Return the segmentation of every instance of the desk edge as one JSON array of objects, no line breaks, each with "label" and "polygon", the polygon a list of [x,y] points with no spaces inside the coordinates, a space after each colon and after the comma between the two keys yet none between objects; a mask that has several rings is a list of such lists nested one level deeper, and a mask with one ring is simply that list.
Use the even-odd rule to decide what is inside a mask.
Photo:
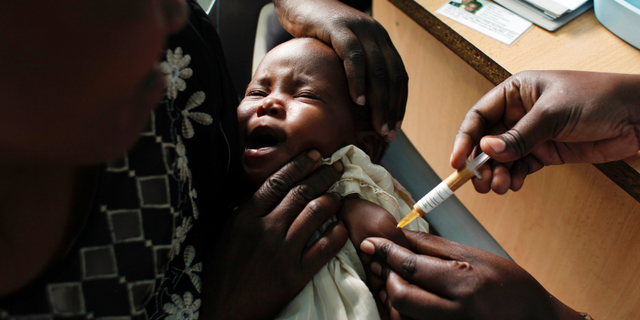
[{"label": "desk edge", "polygon": [[509,72],[455,31],[450,27],[444,23],[414,0],[388,0],[448,48],[492,83],[496,85],[502,82],[512,75]]}]

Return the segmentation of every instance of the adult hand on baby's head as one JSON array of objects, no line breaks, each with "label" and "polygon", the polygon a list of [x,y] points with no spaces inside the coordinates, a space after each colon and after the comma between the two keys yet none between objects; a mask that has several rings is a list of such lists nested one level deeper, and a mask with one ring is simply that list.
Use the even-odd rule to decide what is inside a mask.
[{"label": "adult hand on baby's head", "polygon": [[213,319],[258,319],[274,317],[311,279],[320,268],[336,255],[346,242],[347,234],[344,226],[336,223],[328,227],[322,236],[310,247],[305,246],[312,234],[340,208],[341,196],[325,193],[341,175],[342,165],[338,162],[332,166],[323,166],[317,169],[321,159],[320,152],[312,151],[297,157],[269,178],[255,194],[239,207],[209,257],[206,269],[202,314]]},{"label": "adult hand on baby's head", "polygon": [[305,1],[279,0],[274,1],[282,24],[286,30],[296,37],[306,36],[315,37],[332,46],[343,61],[348,81],[350,94],[354,102],[360,105],[368,104],[372,112],[372,123],[374,130],[392,141],[396,130],[400,130],[400,124],[404,116],[408,92],[408,76],[401,58],[392,43],[386,31],[379,23],[369,16],[336,0],[323,1],[311,0]]},{"label": "adult hand on baby's head", "polygon": [[545,166],[579,162],[600,163],[623,159],[638,152],[640,144],[640,76],[636,75],[578,72],[574,71],[529,71],[516,74],[494,88],[475,104],[465,117],[456,136],[451,157],[451,165],[457,169],[463,168],[465,159],[477,145],[495,161],[492,169],[485,165],[481,170],[482,180],[473,178],[474,186],[480,192],[494,191],[500,194],[506,193],[509,189],[516,191],[521,188],[527,175],[536,172]]}]

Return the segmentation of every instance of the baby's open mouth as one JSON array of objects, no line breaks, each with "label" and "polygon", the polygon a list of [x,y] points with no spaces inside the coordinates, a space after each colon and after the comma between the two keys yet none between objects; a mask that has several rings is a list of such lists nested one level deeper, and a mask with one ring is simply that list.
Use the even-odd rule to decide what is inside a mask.
[{"label": "baby's open mouth", "polygon": [[277,144],[280,142],[276,137],[268,135],[261,135],[254,138],[250,139],[246,146],[247,149],[257,149],[275,146]]},{"label": "baby's open mouth", "polygon": [[258,127],[252,131],[247,140],[245,147],[246,150],[253,149],[257,149],[273,147],[281,143],[281,139],[277,137],[275,133],[271,128],[265,127]]}]

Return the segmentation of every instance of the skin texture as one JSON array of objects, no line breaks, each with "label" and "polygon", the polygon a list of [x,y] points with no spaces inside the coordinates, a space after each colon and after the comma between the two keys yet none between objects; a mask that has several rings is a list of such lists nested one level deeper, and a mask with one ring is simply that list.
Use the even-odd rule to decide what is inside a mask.
[{"label": "skin texture", "polygon": [[[473,183],[478,191],[504,193],[510,188],[515,191],[520,189],[526,176],[548,165],[576,162],[598,163],[622,159],[636,153],[640,148],[640,76],[632,75],[558,71],[528,72],[516,74],[489,92],[468,112],[455,139],[451,163],[456,170],[464,166],[464,161],[478,146],[494,160],[493,169],[485,166],[481,172],[483,179]],[[430,235],[404,231],[410,244],[408,250],[381,238],[370,238],[361,243],[361,250],[376,261],[370,265],[373,272],[385,281],[386,288],[379,286],[381,300],[385,302],[393,319],[583,319],[583,317],[553,297],[522,269],[513,263],[483,251]]]},{"label": "skin texture", "polygon": [[390,312],[392,319],[484,319],[501,320],[538,319],[542,320],[567,319],[575,320],[584,319],[581,315],[561,303],[553,297],[529,274],[514,263],[484,251],[460,244],[429,234],[403,230],[409,243],[408,248],[404,248],[388,240],[380,238],[369,238],[361,243],[361,250],[376,261],[370,265],[372,272],[385,282],[385,289],[380,288],[380,297]]},{"label": "skin texture", "polygon": [[347,240],[347,233],[343,225],[336,223],[329,226],[318,240],[311,247],[305,247],[306,242],[317,229],[338,211],[342,202],[339,195],[325,193],[340,176],[343,167],[339,162],[331,166],[322,166],[316,171],[321,161],[320,155],[316,150],[295,158],[269,178],[262,187],[237,209],[212,253],[204,271],[203,303],[200,313],[207,319],[260,319],[273,318],[307,283],[319,269],[338,253]]},{"label": "skin texture", "polygon": [[92,184],[77,183],[73,180],[87,181],[83,166],[119,156],[136,140],[152,109],[162,95],[163,84],[155,66],[166,35],[180,29],[186,21],[186,7],[182,0],[96,1],[71,0],[62,5],[58,2],[46,0],[34,5],[27,1],[14,1],[2,5],[0,24],[0,58],[0,98],[3,102],[0,111],[0,216],[0,297],[25,285],[42,271],[72,236],[65,233],[84,217],[74,215],[72,208],[80,203],[88,206],[87,199],[75,199],[81,189],[91,188]]},{"label": "skin texture", "polygon": [[492,167],[486,165],[480,170],[483,179],[472,179],[476,190],[485,193],[491,190],[502,195],[510,189],[517,192],[522,186],[526,176],[547,166],[568,163],[601,163],[623,159],[636,153],[640,148],[640,75],[596,73],[568,71],[529,71],[514,75],[493,89],[475,104],[465,117],[455,138],[451,161],[452,167],[458,169],[464,166],[464,160],[478,146],[494,160]]},{"label": "skin texture", "polygon": [[95,1],[71,0],[62,5],[57,1],[45,0],[35,6],[27,1],[13,1],[3,6],[0,22],[0,46],[5,49],[0,51],[0,98],[3,102],[0,112],[0,147],[4,151],[2,161],[24,161],[48,163],[89,164],[121,156],[134,142],[163,93],[164,79],[156,65],[167,35],[180,29],[186,21],[186,8],[183,0]]},{"label": "skin texture", "polygon": [[371,108],[373,129],[388,140],[393,140],[396,130],[400,130],[402,120],[404,116],[408,90],[408,77],[401,58],[392,43],[385,29],[369,16],[335,0],[319,0],[302,2],[294,0],[274,0],[281,24],[288,32],[297,37],[314,37],[333,47],[343,62],[348,81],[350,95],[353,101],[360,105],[368,104]]},{"label": "skin texture", "polygon": [[[165,37],[180,28],[186,21],[185,5],[183,0],[95,1],[70,0],[63,6],[53,0],[43,0],[36,6],[29,2],[17,1],[2,6],[0,24],[0,57],[3,62],[0,66],[0,147],[3,151],[0,163],[0,225],[0,296],[15,291],[39,274],[60,249],[72,215],[71,208],[87,199],[76,199],[77,191],[92,185],[75,186],[74,180],[86,164],[91,165],[121,156],[135,141],[150,112],[162,95],[163,80],[155,66],[161,55]],[[300,246],[283,246],[283,235],[287,235],[286,243],[305,243],[310,234],[305,230],[314,230],[339,209],[341,199],[327,195],[318,185],[327,186],[337,179],[337,170],[326,166],[317,171],[318,153],[312,164],[297,158],[283,167],[238,210],[239,221],[229,227],[231,231],[239,224],[253,236],[259,235],[268,240],[258,241],[254,251],[246,251],[254,242],[225,246],[229,251],[219,254],[228,258],[242,252],[242,258],[225,265],[229,270],[264,270],[251,285],[238,286],[229,297],[258,292],[257,300],[282,302],[311,278],[319,266],[327,262],[347,238],[344,228],[338,225],[318,241],[318,249],[310,251]],[[348,34],[348,27],[331,27],[332,23],[355,24],[363,17],[336,3],[328,2],[315,16],[325,20],[335,12],[341,12],[340,18],[313,27],[315,31],[324,34],[319,28],[328,28],[326,34]],[[305,26],[310,16],[297,14],[314,5],[316,0],[278,3],[278,10],[285,10],[301,20],[296,21],[298,26]],[[298,258],[298,264],[271,269],[268,258],[282,253],[285,247],[286,253]],[[374,32],[351,36],[349,43],[365,40],[390,45],[386,33]],[[204,268],[210,284],[222,288],[231,282],[217,277],[226,273]],[[270,288],[265,280],[280,279],[281,291],[254,290],[254,286]],[[386,104],[399,120],[404,112],[404,103]],[[223,297],[221,301],[219,312],[223,313],[235,307]],[[270,277],[290,267],[296,269],[286,278]],[[273,219],[274,215],[285,215],[294,222],[285,228],[281,218]],[[351,66],[361,75],[368,66],[360,64]],[[36,226],[49,226],[42,234]],[[337,45],[343,53],[351,47]],[[273,306],[269,305],[263,312],[269,312]],[[37,194],[39,201],[32,201]]]},{"label": "skin texture", "polygon": [[[241,139],[244,146],[243,167],[249,181],[255,185],[259,185],[286,163],[302,152],[313,148],[319,151],[323,157],[328,157],[342,146],[358,143],[356,128],[351,110],[355,105],[349,97],[344,74],[340,61],[333,50],[319,41],[311,38],[303,38],[289,41],[273,49],[263,59],[246,91],[245,97],[237,108]],[[277,144],[261,147],[255,142],[265,135],[277,140]]]},{"label": "skin texture", "polygon": [[[377,152],[362,142],[373,140],[380,147],[382,139],[370,130],[360,130],[351,110],[358,107],[350,99],[343,67],[335,51],[320,41],[310,38],[301,38],[289,41],[271,50],[262,61],[246,91],[245,97],[237,109],[242,142],[244,146],[243,166],[248,179],[254,184],[260,184],[299,153],[310,148],[315,148],[325,157],[329,157],[335,151],[348,144],[358,145],[370,154]],[[359,243],[367,237],[384,237],[397,243],[408,245],[402,231],[396,228],[397,222],[388,211],[370,202],[356,198],[346,198],[337,215],[344,224],[353,243]],[[258,148],[256,142],[262,134],[277,137],[277,144]],[[286,266],[294,265],[298,258],[287,256],[281,259],[297,258],[293,262],[281,261],[285,266],[279,266],[273,270],[285,270]],[[382,317],[388,313],[378,301]],[[289,300],[276,304],[284,307]],[[286,277],[286,273],[277,277]]]},{"label": "skin texture", "polygon": [[[397,222],[390,213],[383,208],[369,201],[357,198],[346,197],[337,215],[338,219],[344,223],[348,231],[349,238],[353,244],[362,243],[363,240],[369,237],[377,237],[387,239],[404,247],[408,247],[409,243],[401,229],[397,228]],[[374,276],[370,268],[366,268],[372,261],[370,256],[363,253],[357,245],[356,248],[366,272],[367,284],[370,288],[376,301],[379,313],[382,319],[389,319],[389,313],[380,299],[376,290],[384,286],[384,282],[378,276]]]}]

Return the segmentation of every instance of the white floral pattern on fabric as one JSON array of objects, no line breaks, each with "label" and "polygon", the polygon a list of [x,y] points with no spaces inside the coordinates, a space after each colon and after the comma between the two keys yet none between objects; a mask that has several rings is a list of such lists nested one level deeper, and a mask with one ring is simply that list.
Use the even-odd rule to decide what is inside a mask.
[{"label": "white floral pattern on fabric", "polygon": [[197,320],[199,317],[199,308],[201,304],[201,299],[193,300],[193,293],[186,291],[183,298],[176,294],[173,294],[171,297],[173,303],[165,303],[163,307],[164,311],[169,315],[164,320]]},{"label": "white floral pattern on fabric", "polygon": [[197,220],[199,217],[199,212],[197,207],[195,203],[195,199],[197,199],[197,192],[195,189],[191,188],[189,192],[189,196],[192,206],[194,220],[195,219]]},{"label": "white floral pattern on fabric", "polygon": [[180,136],[177,136],[176,152],[177,154],[176,166],[179,171],[179,177],[182,182],[186,182],[187,178],[191,178],[191,172],[188,166],[188,160],[186,154],[186,148]]},{"label": "white floral pattern on fabric", "polygon": [[201,278],[193,272],[202,272],[203,263],[199,262],[192,266],[191,265],[195,257],[195,249],[191,244],[185,248],[184,253],[184,260],[185,268],[184,273],[189,276],[194,286],[200,294],[202,285]]},{"label": "white floral pattern on fabric", "polygon": [[190,78],[193,73],[192,69],[187,67],[191,61],[191,58],[189,54],[183,56],[182,47],[176,47],[175,52],[170,49],[167,50],[166,56],[166,60],[160,64],[161,71],[165,74],[167,85],[167,98],[173,100],[177,98],[178,91],[184,91],[186,88],[186,82],[183,80]]},{"label": "white floral pattern on fabric", "polygon": [[171,259],[180,253],[181,245],[185,240],[188,232],[192,229],[193,225],[192,224],[192,217],[183,218],[182,225],[176,228],[176,231],[171,250],[169,254]]},{"label": "white floral pattern on fabric", "polygon": [[203,125],[209,125],[213,122],[213,118],[209,115],[205,113],[199,112],[191,112],[191,110],[199,106],[204,102],[205,98],[205,93],[202,91],[198,91],[193,94],[189,99],[185,108],[180,112],[183,118],[183,122],[182,133],[183,137],[188,139],[193,137],[195,133],[192,123],[189,119],[191,119]]},{"label": "white floral pattern on fabric", "polygon": [[189,182],[189,190],[188,195],[191,202],[193,212],[193,216],[196,221],[199,217],[199,212],[196,204],[194,199],[197,199],[197,191],[193,188],[192,183],[192,178],[191,171],[188,166],[188,159],[186,155],[186,148],[180,136],[177,136],[176,152],[178,156],[176,162],[176,166],[179,170],[179,177],[181,182]]}]

